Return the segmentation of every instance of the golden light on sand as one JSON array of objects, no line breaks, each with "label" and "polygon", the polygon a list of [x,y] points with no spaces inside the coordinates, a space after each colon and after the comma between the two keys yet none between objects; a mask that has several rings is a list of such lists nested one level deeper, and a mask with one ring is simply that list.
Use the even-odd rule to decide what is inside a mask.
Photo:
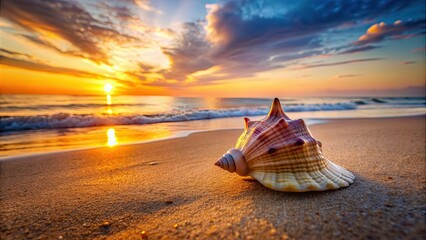
[{"label": "golden light on sand", "polygon": [[111,84],[107,83],[104,85],[104,91],[108,94],[110,94],[112,92],[113,88],[113,86]]},{"label": "golden light on sand", "polygon": [[110,147],[116,146],[118,144],[117,141],[116,135],[115,133],[115,129],[113,128],[109,128],[106,133],[107,133],[107,145]]}]

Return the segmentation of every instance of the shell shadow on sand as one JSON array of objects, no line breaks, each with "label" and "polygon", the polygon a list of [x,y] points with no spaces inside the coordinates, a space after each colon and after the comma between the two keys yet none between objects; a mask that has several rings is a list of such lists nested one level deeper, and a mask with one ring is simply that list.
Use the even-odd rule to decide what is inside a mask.
[{"label": "shell shadow on sand", "polygon": [[259,233],[299,239],[392,239],[397,236],[402,237],[411,236],[421,238],[423,226],[418,220],[423,217],[421,207],[419,207],[414,193],[405,194],[394,189],[387,185],[378,183],[357,175],[357,179],[351,187],[330,191],[297,193],[276,191],[266,188],[256,181],[247,182],[250,186],[250,190],[243,193],[253,200],[253,210],[251,214],[241,220],[240,225],[246,225],[250,222],[255,222]]}]

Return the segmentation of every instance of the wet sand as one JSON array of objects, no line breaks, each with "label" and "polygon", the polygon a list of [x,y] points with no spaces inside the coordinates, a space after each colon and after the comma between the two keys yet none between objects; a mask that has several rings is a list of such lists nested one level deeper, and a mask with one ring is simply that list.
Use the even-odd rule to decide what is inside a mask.
[{"label": "wet sand", "polygon": [[187,137],[137,145],[114,147],[27,157],[0,162],[0,239],[23,239],[27,238],[60,239],[106,238],[123,239],[287,239],[424,239],[426,232],[425,222],[426,202],[425,117],[420,117],[406,118],[357,120],[336,120],[329,123],[312,126],[311,130],[316,138],[322,141],[324,155],[336,163],[352,171],[357,177],[355,183],[347,188],[332,191],[300,193],[277,192],[264,187],[256,181],[244,181],[239,176],[222,170],[214,165],[215,160],[235,144],[241,130],[216,131],[193,134]]}]

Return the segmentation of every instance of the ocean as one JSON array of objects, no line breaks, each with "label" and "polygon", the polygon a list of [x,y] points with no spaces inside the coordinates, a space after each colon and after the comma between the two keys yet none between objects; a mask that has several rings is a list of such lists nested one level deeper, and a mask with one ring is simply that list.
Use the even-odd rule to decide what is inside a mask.
[{"label": "ocean", "polygon": [[[0,98],[0,158],[4,159],[16,156],[57,151],[80,149],[96,147],[113,147],[119,145],[153,141],[170,138],[184,136],[194,132],[222,129],[239,129],[244,127],[242,117],[249,117],[256,120],[261,118],[268,113],[272,98],[203,98],[148,96],[117,96],[113,95],[101,96],[41,95],[11,94],[2,94]],[[390,117],[426,115],[426,99],[422,97],[377,98],[373,97],[333,97],[295,98],[281,97],[281,102],[284,109],[291,118],[304,118],[310,124],[321,122],[329,119]]]}]

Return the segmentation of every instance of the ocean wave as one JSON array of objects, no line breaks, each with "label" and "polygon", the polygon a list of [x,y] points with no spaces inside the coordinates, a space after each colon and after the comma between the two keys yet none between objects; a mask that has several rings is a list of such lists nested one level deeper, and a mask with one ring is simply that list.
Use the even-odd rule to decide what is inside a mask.
[{"label": "ocean wave", "polygon": [[363,105],[374,104],[378,104],[387,103],[387,101],[383,99],[379,98],[370,98],[368,99],[356,100],[352,100],[351,102],[356,104],[357,105]]},{"label": "ocean wave", "polygon": [[351,102],[355,103],[357,105],[366,105],[369,103],[367,101],[363,100],[355,100]]},{"label": "ocean wave", "polygon": [[[89,103],[85,104],[52,104],[38,105],[34,105],[26,106],[28,105],[18,106],[9,106],[5,104],[1,105],[3,110],[8,111],[29,110],[45,110],[62,108],[63,109],[70,109],[91,108],[99,108],[104,107],[107,105],[104,103]],[[117,103],[119,104],[114,104],[115,107],[131,107],[136,106],[141,107],[146,106],[149,104],[141,103]]]},{"label": "ocean wave", "polygon": [[379,98],[372,98],[370,101],[377,103],[386,103],[388,102],[384,100]]},{"label": "ocean wave", "polygon": [[356,104],[357,105],[382,105],[403,106],[422,106],[426,105],[426,103],[423,98],[392,98],[389,97],[385,98],[374,98],[362,99],[352,100],[351,102]]},{"label": "ocean wave", "polygon": [[[19,131],[24,130],[47,129],[79,128],[86,127],[120,125],[136,125],[169,122],[176,122],[196,120],[249,116],[259,116],[268,114],[269,108],[234,108],[232,109],[200,110],[183,111],[170,113],[146,115],[108,115],[78,114],[60,113],[49,115],[25,116],[0,116],[0,129],[3,131]],[[336,103],[334,104],[317,104],[293,105],[284,107],[286,112],[317,111],[344,110],[355,109],[357,104],[351,103]]]}]

